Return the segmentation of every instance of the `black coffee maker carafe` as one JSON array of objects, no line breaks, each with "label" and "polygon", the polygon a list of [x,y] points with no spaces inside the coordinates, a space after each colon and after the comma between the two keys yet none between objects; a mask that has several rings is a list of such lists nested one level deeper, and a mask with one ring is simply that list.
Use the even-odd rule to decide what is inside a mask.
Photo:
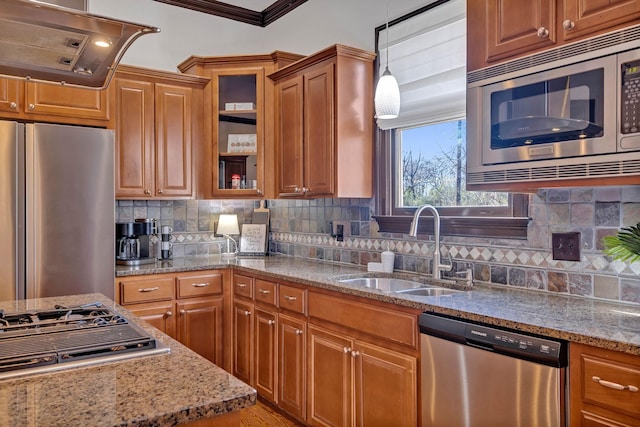
[{"label": "black coffee maker carafe", "polygon": [[116,264],[125,265],[135,265],[153,263],[158,260],[154,255],[154,251],[150,250],[151,246],[151,236],[157,233],[157,222],[153,219],[137,219],[133,222],[115,223],[116,245]]}]

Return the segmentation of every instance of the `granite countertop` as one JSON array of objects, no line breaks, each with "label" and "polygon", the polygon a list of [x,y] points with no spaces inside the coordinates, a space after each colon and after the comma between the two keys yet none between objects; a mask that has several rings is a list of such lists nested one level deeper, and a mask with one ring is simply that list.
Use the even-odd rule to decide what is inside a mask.
[{"label": "granite countertop", "polygon": [[[202,257],[187,257],[139,267],[116,267],[116,277],[222,268],[229,267],[239,272],[256,273],[278,280],[289,280],[315,287],[341,292],[427,311],[450,315],[531,333],[539,334],[632,354],[640,355],[640,306],[633,304],[617,303],[581,297],[509,287],[476,283],[470,291],[451,295],[426,297],[386,293],[382,291],[337,282],[341,278],[368,274],[364,268],[352,265],[310,260],[285,256],[269,256],[262,258],[242,258],[227,260],[217,256]],[[394,277],[408,278],[426,282],[429,277],[396,273]]]},{"label": "granite countertop", "polygon": [[133,358],[126,360],[0,380],[0,426],[40,425],[49,427],[62,426],[161,426],[182,424],[224,414],[253,405],[256,401],[255,390],[174,340],[146,324],[136,322],[134,315],[100,293],[83,295],[4,302],[0,302],[0,308],[8,312],[47,308],[51,308],[55,305],[74,306],[98,301],[117,311],[147,331],[164,344],[170,347],[170,353]]}]

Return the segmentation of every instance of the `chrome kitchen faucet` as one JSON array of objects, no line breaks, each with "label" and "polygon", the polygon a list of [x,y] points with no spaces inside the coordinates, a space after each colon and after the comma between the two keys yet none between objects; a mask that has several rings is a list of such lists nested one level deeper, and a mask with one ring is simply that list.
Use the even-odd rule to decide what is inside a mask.
[{"label": "chrome kitchen faucet", "polygon": [[435,243],[433,259],[433,267],[432,276],[434,280],[442,280],[442,271],[452,271],[453,264],[450,254],[449,256],[450,264],[444,264],[441,262],[440,245],[440,217],[438,211],[433,205],[425,204],[418,208],[415,213],[410,228],[409,235],[414,237],[417,236],[419,218],[421,213],[426,209],[430,211],[433,215],[434,221],[434,239]]}]

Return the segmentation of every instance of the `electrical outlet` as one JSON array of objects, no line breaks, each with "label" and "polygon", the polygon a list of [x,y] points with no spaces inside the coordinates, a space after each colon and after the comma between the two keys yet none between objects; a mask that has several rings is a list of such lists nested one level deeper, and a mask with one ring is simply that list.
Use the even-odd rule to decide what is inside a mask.
[{"label": "electrical outlet", "polygon": [[580,232],[568,232],[566,233],[552,233],[552,256],[554,260],[580,261]]}]

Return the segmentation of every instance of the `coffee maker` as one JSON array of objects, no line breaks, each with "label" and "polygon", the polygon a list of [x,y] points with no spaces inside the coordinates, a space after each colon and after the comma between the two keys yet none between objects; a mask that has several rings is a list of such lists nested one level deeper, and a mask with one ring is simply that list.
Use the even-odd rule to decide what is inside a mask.
[{"label": "coffee maker", "polygon": [[156,263],[155,251],[151,249],[152,244],[150,236],[157,234],[157,221],[153,219],[140,218],[132,222],[115,223],[116,247],[116,264],[121,265],[136,265],[152,263]]}]

